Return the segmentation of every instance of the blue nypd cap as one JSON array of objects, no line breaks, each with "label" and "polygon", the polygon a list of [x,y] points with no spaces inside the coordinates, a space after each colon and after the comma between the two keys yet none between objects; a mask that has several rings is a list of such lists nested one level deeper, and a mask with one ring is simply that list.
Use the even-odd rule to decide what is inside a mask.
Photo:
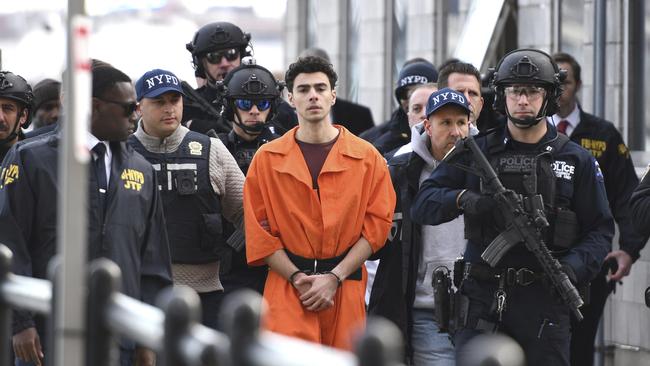
[{"label": "blue nypd cap", "polygon": [[443,88],[433,93],[429,96],[426,108],[426,114],[427,118],[441,108],[447,105],[455,105],[467,111],[469,116],[470,111],[470,107],[467,98],[462,94],[449,88]]},{"label": "blue nypd cap", "polygon": [[160,69],[153,69],[155,70],[148,71],[137,80],[135,86],[137,98],[138,102],[144,98],[155,98],[167,92],[173,91],[185,95],[182,89],[180,80],[172,72]]}]

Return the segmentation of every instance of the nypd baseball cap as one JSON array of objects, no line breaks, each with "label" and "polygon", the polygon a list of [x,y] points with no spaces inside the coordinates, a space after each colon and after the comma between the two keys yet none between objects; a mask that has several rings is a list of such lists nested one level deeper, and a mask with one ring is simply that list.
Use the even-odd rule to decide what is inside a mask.
[{"label": "nypd baseball cap", "polygon": [[462,94],[449,88],[443,88],[433,93],[429,96],[426,108],[426,114],[427,118],[441,108],[447,105],[455,105],[467,111],[468,115],[470,112],[470,107],[467,98]]},{"label": "nypd baseball cap", "polygon": [[148,71],[137,80],[135,85],[137,100],[139,101],[145,98],[154,98],[171,91],[180,93],[180,94],[185,95],[181,86],[181,82],[172,72],[160,69],[153,69],[155,70]]}]

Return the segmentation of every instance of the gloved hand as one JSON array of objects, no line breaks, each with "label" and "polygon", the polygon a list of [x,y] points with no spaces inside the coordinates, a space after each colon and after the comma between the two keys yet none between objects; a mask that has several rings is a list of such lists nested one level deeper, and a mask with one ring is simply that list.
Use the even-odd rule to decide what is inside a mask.
[{"label": "gloved hand", "polygon": [[491,196],[487,195],[483,195],[470,190],[466,190],[461,192],[458,201],[458,207],[462,209],[466,213],[476,215],[480,215],[485,214],[497,209],[498,202]]}]

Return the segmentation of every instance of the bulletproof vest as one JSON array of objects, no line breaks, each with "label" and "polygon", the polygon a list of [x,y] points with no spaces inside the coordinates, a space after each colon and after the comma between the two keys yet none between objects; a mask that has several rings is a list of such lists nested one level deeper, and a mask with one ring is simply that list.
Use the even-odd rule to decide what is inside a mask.
[{"label": "bulletproof vest", "polygon": [[273,140],[279,136],[275,134],[266,127],[257,138],[251,141],[242,140],[233,130],[227,134],[220,134],[219,137],[235,159],[238,165],[244,174],[247,175],[248,169],[255,154],[261,145]]},{"label": "bulletproof vest", "polygon": [[227,244],[223,234],[220,199],[211,186],[209,170],[210,138],[199,133],[189,131],[175,152],[167,153],[154,153],[147,150],[135,136],[129,136],[129,144],[151,163],[157,175],[160,193],[163,204],[172,258],[173,263],[197,264],[213,262],[219,259],[222,252]]},{"label": "bulletproof vest", "polygon": [[[524,210],[531,214],[537,209],[543,210],[550,226],[542,230],[542,236],[549,249],[556,254],[561,254],[576,243],[578,235],[578,225],[576,216],[569,208],[569,200],[556,195],[556,175],[552,167],[554,161],[553,152],[559,150],[568,142],[568,138],[563,136],[543,144],[532,150],[524,151],[505,150],[501,143],[489,144],[489,160],[491,164],[505,188],[512,190],[521,195]],[[507,224],[498,212],[487,216],[475,217],[465,214],[466,224],[465,229],[467,239],[487,246],[498,234],[506,229]],[[481,184],[481,193],[488,194],[494,194]]]}]

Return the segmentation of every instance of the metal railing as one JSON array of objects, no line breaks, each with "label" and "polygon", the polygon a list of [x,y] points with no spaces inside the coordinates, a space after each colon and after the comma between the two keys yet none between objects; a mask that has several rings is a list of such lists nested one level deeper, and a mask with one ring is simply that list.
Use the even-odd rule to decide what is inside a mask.
[{"label": "metal railing", "polygon": [[[260,320],[263,304],[260,295],[252,291],[241,291],[225,298],[220,315],[225,332],[221,333],[200,324],[200,299],[192,289],[181,287],[168,288],[159,294],[156,307],[146,304],[120,293],[121,273],[117,265],[107,259],[97,259],[90,264],[88,288],[87,313],[79,316],[87,316],[86,343],[86,364],[105,366],[111,365],[116,353],[116,339],[124,337],[157,352],[159,364],[170,366],[226,365],[231,366],[295,366],[308,364],[312,366],[326,365],[349,366],[402,366],[403,355],[401,333],[392,323],[382,319],[370,319],[365,333],[358,338],[355,354],[260,330]],[[11,337],[11,309],[29,310],[44,315],[51,315],[53,299],[52,282],[15,275],[10,272],[12,252],[5,246],[0,244],[0,335],[0,339],[7,340]],[[0,341],[0,356],[9,354],[10,342]],[[0,366],[9,366],[8,357],[0,357]]]}]

